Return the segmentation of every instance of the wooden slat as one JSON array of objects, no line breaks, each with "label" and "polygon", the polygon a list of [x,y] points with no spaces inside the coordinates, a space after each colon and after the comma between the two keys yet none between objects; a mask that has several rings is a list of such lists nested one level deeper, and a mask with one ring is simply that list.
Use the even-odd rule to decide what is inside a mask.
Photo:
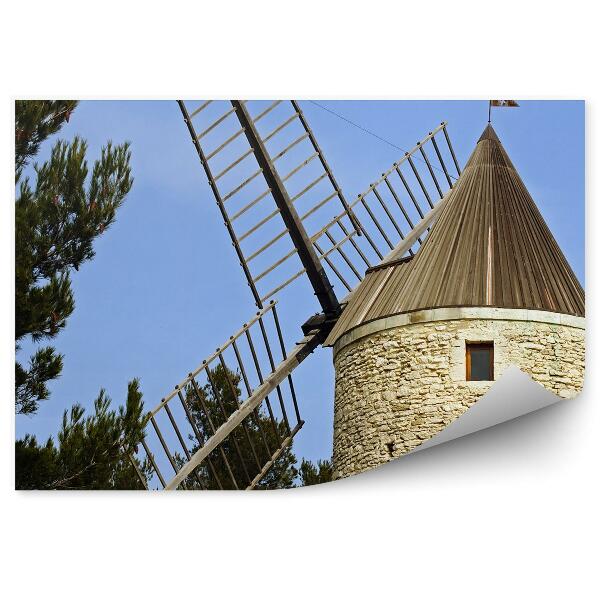
[{"label": "wooden slat", "polygon": [[191,119],[203,110],[209,105],[213,102],[211,99],[200,104],[200,106],[191,113],[190,115]]},{"label": "wooden slat", "polygon": [[236,111],[233,107],[216,120],[198,135],[197,138],[199,140],[215,129],[217,127],[228,117]]}]

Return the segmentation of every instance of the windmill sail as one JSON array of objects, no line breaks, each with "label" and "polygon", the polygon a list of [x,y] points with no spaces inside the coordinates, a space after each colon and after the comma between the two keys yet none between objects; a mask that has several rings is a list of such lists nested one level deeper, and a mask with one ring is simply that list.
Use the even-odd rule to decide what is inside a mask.
[{"label": "windmill sail", "polygon": [[[277,292],[309,269],[302,253],[315,252],[312,262],[316,263],[334,251],[336,245],[358,233],[352,224],[345,232],[343,238],[320,252],[310,246],[325,236],[323,226],[340,211],[331,204],[336,198],[344,210],[349,211],[346,201],[296,101],[278,101],[267,103],[256,101],[205,101],[198,103],[180,101],[179,104],[256,303],[260,307]],[[302,245],[295,240],[285,213],[286,209],[294,211],[308,239]],[[276,196],[279,190],[286,196],[285,204]],[[279,180],[273,183],[272,174]],[[257,143],[262,149],[257,152]],[[251,144],[250,135],[255,138]]]},{"label": "windmill sail", "polygon": [[148,465],[148,476],[138,473],[145,488],[153,489],[252,489],[262,484],[279,457],[284,453],[303,424],[291,375],[292,370],[324,339],[317,332],[304,338],[287,355],[274,301],[270,302],[181,382],[150,411],[146,435],[137,452],[138,464]]},{"label": "windmill sail", "polygon": [[[413,255],[423,241],[429,227],[439,212],[438,204],[445,200],[461,172],[447,130],[447,123],[443,122],[432,131],[387,170],[349,205],[354,221],[358,221],[363,237],[343,241],[338,246],[337,265],[329,256],[324,259],[348,292],[353,292],[365,273],[377,267],[388,260]],[[326,238],[345,219],[349,219],[349,214],[343,212],[324,229]],[[440,144],[436,139],[436,135],[443,138]]]},{"label": "windmill sail", "polygon": [[[261,307],[277,293],[307,273],[318,297],[329,294],[331,301],[330,280],[350,292],[362,278],[365,269],[377,264],[394,248],[433,207],[437,199],[441,199],[461,172],[444,122],[437,127],[351,203],[346,200],[297,102],[293,101],[209,101],[179,101],[180,107],[257,306]],[[277,199],[275,186],[269,175],[275,175],[286,200]],[[297,214],[291,226],[284,213],[286,205]],[[294,239],[295,227],[305,233],[305,239]],[[253,144],[249,139],[249,133],[257,134]]]}]

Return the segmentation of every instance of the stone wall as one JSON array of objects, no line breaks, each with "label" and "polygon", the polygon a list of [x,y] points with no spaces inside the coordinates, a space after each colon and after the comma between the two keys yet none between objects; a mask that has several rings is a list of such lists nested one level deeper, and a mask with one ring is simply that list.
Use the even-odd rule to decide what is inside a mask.
[{"label": "stone wall", "polygon": [[[372,468],[408,452],[440,431],[464,412],[489,389],[493,382],[466,381],[465,341],[494,341],[494,374],[496,381],[510,364],[515,364],[543,386],[564,398],[574,397],[583,387],[585,349],[583,319],[542,312],[545,322],[519,320],[519,315],[511,314],[511,320],[483,318],[420,321],[419,315],[411,314],[405,325],[389,328],[389,318],[376,325],[370,323],[364,338],[357,332],[336,344],[334,362],[336,371],[333,457],[335,477],[340,478]],[[497,309],[475,309],[479,318],[488,311],[491,316],[500,316]]]}]

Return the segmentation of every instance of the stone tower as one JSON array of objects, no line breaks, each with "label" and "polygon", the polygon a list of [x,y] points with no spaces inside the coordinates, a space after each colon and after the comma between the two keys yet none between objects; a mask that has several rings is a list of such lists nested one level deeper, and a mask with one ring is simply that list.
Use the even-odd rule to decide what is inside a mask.
[{"label": "stone tower", "polygon": [[326,343],[334,346],[335,386],[334,441],[333,462],[336,479],[358,473],[403,455],[442,430],[480,398],[509,365],[515,365],[545,387],[563,398],[571,398],[582,389],[584,372],[584,292],[500,142],[493,128],[488,124],[422,247],[413,257],[387,261],[369,270],[352,296]]}]

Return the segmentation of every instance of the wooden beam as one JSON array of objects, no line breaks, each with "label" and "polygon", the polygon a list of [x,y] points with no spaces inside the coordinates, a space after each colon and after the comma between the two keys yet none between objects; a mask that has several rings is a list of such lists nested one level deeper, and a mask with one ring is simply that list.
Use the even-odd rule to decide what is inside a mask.
[{"label": "wooden beam", "polygon": [[[328,315],[337,315],[340,311],[339,303],[332,286],[323,267],[320,262],[314,247],[289,196],[283,183],[272,163],[264,143],[259,134],[244,104],[238,100],[231,100],[238,118],[250,145],[254,150],[254,154],[288,231],[319,302],[324,312]],[[295,114],[293,119],[299,115]],[[270,137],[266,136],[265,141]]]}]

